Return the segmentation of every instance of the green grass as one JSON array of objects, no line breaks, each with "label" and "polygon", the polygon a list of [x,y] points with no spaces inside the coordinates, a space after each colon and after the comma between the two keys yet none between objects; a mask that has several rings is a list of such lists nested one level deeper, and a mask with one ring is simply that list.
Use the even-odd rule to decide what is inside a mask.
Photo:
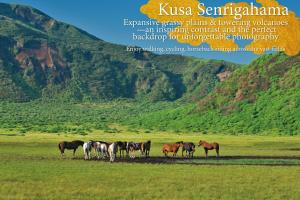
[{"label": "green grass", "polygon": [[[57,147],[57,143],[62,140],[80,139],[85,140],[94,139],[110,141],[123,140],[144,141],[151,138],[153,144],[150,156],[162,156],[161,147],[162,143],[171,143],[180,140],[196,142],[200,139],[219,142],[221,146],[221,156],[282,156],[291,157],[300,155],[297,149],[300,145],[300,137],[241,136],[211,135],[164,133],[130,133],[125,131],[121,133],[114,133],[94,132],[86,136],[70,134],[64,134],[60,135],[54,134],[32,133],[23,135],[0,130],[0,199],[69,199],[123,199],[250,199],[300,199],[300,166],[284,166],[284,164],[299,163],[298,160],[267,159],[257,160],[253,159],[225,160],[203,159],[204,154],[202,149],[197,148],[196,155],[203,158],[196,159],[187,164],[148,164],[126,163],[114,163],[95,161],[85,161],[81,159],[72,159],[71,152],[66,152],[66,158],[61,159]],[[260,166],[265,163],[279,163],[283,166]],[[83,158],[82,148],[77,151],[77,158]],[[228,165],[209,165],[218,162]],[[192,163],[203,163],[207,165],[193,165]],[[215,155],[213,151],[210,155]]]}]

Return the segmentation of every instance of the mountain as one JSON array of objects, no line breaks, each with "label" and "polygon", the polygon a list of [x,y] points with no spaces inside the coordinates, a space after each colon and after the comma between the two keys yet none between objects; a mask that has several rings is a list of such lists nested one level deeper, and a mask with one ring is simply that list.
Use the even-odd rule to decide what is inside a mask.
[{"label": "mountain", "polygon": [[198,101],[211,92],[217,83],[225,80],[236,69],[241,66],[229,62],[194,58],[175,55],[157,55],[150,52],[127,52],[125,46],[108,43],[91,35],[86,32],[68,24],[60,22],[33,8],[25,6],[0,3],[0,100],[21,102],[39,99],[58,99],[80,101],[95,101],[110,100],[122,98],[137,99],[145,99],[153,101],[173,101],[181,98],[187,101]]},{"label": "mountain", "polygon": [[300,126],[300,55],[291,57],[287,56],[283,53],[274,53],[265,55],[255,60],[248,66],[242,67],[233,72],[229,78],[215,87],[212,92],[203,98],[195,105],[184,106],[174,109],[168,109],[155,112],[133,119],[127,123],[133,126],[140,126],[146,128],[156,127],[162,130],[192,130],[198,132],[211,132],[235,134],[254,134],[259,133],[292,135],[299,134]]},{"label": "mountain", "polygon": [[[244,66],[224,61],[210,60],[174,55],[159,55],[149,52],[127,52],[125,46],[109,43],[95,37],[73,26],[60,22],[33,8],[27,6],[0,4],[0,103],[5,113],[0,118],[2,128],[26,127],[26,130],[50,131],[57,130],[69,131],[71,125],[85,124],[87,129],[108,127],[109,123],[120,123],[135,128],[202,132],[236,134],[275,134],[294,135],[300,132],[300,55],[290,57],[282,53],[267,54]],[[6,102],[22,102],[46,99],[59,99],[69,102],[64,104],[48,103],[44,101],[22,104]],[[109,102],[110,106],[100,106],[88,104],[70,104],[70,102],[99,102],[109,100],[114,100]],[[133,103],[129,103],[121,99],[142,100]],[[56,108],[51,111],[46,109],[49,105]]]}]

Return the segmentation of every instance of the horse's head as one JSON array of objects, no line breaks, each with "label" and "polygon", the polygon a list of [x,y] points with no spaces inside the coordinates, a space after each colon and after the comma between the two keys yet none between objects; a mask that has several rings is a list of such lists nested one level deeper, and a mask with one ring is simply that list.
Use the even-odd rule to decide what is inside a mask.
[{"label": "horse's head", "polygon": [[192,151],[194,152],[195,150],[195,145],[193,144],[191,144]]},{"label": "horse's head", "polygon": [[198,146],[202,146],[205,142],[206,141],[200,140],[198,144]]},{"label": "horse's head", "polygon": [[118,144],[116,145],[118,146],[122,146],[123,142],[119,141],[118,141],[114,143]]},{"label": "horse's head", "polygon": [[176,142],[176,146],[177,145],[180,147],[184,146],[183,145],[183,141],[178,141],[180,142]]},{"label": "horse's head", "polygon": [[90,140],[88,143],[92,146],[94,147],[96,145],[96,141]]}]

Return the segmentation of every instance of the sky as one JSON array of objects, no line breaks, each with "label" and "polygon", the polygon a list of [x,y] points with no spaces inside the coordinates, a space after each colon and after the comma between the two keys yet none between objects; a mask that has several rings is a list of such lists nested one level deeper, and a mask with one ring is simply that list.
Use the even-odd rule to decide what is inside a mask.
[{"label": "sky", "polygon": [[[182,47],[182,45],[174,41],[170,41],[163,43],[144,41],[132,41],[132,30],[129,28],[124,28],[123,23],[123,18],[142,20],[149,19],[139,11],[140,7],[148,1],[146,0],[0,0],[0,2],[16,4],[29,5],[40,10],[50,16],[60,21],[74,25],[106,41],[119,44],[130,45],[134,45],[144,47],[148,47],[149,45],[172,46]],[[183,55],[193,56],[203,58],[225,60],[244,64],[249,63],[258,56],[248,52],[225,53],[219,52],[188,52]],[[280,3],[296,13],[299,18],[300,15],[299,4],[297,0],[279,0]],[[207,6],[220,6],[228,2],[241,2],[237,0],[225,1],[227,0],[201,0]],[[251,2],[256,0],[242,0],[245,2]]]}]

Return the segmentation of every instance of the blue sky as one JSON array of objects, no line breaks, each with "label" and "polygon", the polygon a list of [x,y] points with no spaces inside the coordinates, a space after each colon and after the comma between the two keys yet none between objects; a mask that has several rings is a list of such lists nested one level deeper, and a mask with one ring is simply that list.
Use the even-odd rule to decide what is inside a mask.
[{"label": "blue sky", "polygon": [[[174,41],[170,41],[163,44],[150,42],[134,42],[131,38],[131,30],[123,27],[123,18],[136,19],[146,19],[148,18],[139,11],[141,5],[145,4],[148,0],[0,0],[0,2],[9,3],[29,5],[42,11],[56,19],[76,26],[106,41],[114,43],[129,45],[134,45],[146,47],[150,45],[171,46],[177,45],[178,47],[182,46]],[[226,60],[239,63],[248,63],[258,56],[248,52],[231,53],[211,52],[192,52],[184,54],[198,57],[216,59]],[[295,12],[300,16],[299,2],[295,0],[279,0],[279,2]],[[226,2],[229,2],[224,0],[202,0],[203,3],[208,6],[217,6],[222,5]],[[253,0],[242,0],[250,3]],[[240,2],[236,0],[231,0],[230,2]]]}]

